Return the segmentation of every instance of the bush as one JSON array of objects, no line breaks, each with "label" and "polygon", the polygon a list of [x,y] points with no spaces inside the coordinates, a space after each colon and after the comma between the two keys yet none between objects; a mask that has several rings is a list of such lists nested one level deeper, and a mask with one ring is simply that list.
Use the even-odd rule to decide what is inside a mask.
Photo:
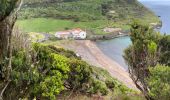
[{"label": "bush", "polygon": [[150,72],[151,74],[149,78],[147,79],[149,87],[150,87],[149,95],[155,100],[168,100],[169,97],[170,99],[170,83],[169,85],[170,81],[170,67],[166,66],[157,65],[156,67],[152,68],[150,68]]},{"label": "bush", "polygon": [[159,62],[162,64],[166,64],[164,65],[170,66],[170,35],[166,36],[162,36],[164,37],[161,39],[160,38],[159,46],[161,49],[160,57]]},{"label": "bush", "polygon": [[84,92],[86,91],[82,88],[85,87],[82,85],[88,84],[91,78],[92,74],[92,70],[91,66],[89,66],[86,62],[74,59],[75,60],[72,60],[69,62],[70,66],[70,72],[68,76],[69,76],[68,80],[66,81],[68,82],[71,89],[79,90],[83,92]]},{"label": "bush", "polygon": [[34,89],[33,93],[36,97],[36,95],[40,95],[40,97],[47,97],[53,100],[55,100],[56,95],[60,93],[63,89],[64,91],[64,82],[68,77],[69,68],[68,59],[66,57],[53,53],[51,49],[48,46],[38,45],[36,43],[35,47],[34,47],[37,53],[37,58],[39,69],[41,69],[40,71],[41,79],[39,79],[39,82],[34,85]]},{"label": "bush", "polygon": [[88,93],[92,94],[101,93],[103,95],[107,95],[108,94],[108,90],[106,84],[98,80],[93,80],[91,85],[88,91]]},{"label": "bush", "polygon": [[[26,96],[27,94],[29,100],[30,99],[37,98],[35,99],[55,100],[57,96],[57,95],[61,93],[61,91],[66,90],[66,88],[70,90],[73,90],[73,92],[79,92],[85,94],[95,94],[97,93],[101,95],[107,95],[109,92],[109,88],[113,90],[116,88],[122,91],[126,91],[124,87],[117,82],[118,81],[111,80],[111,77],[108,72],[100,68],[99,68],[92,66],[81,60],[77,59],[74,52],[65,50],[63,49],[58,49],[52,46],[47,46],[38,44],[34,44],[33,47],[33,51],[32,49],[29,53],[29,57],[28,54],[27,56],[24,50],[15,51],[13,55],[12,66],[13,66],[13,70],[11,76],[12,80],[11,84],[8,88],[6,92],[8,92],[6,94],[11,96],[11,95],[16,98],[22,98]],[[120,85],[120,87],[117,87],[117,85]],[[18,97],[18,93],[20,94]],[[62,55],[67,55],[65,56]],[[14,96],[16,95],[17,97]]]},{"label": "bush", "polygon": [[112,80],[106,80],[105,82],[107,87],[112,90],[114,90],[115,86],[115,82]]}]

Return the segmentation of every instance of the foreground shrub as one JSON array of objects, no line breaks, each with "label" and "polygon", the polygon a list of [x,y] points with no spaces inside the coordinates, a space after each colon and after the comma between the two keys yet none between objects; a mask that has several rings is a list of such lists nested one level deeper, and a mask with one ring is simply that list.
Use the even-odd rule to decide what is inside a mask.
[{"label": "foreground shrub", "polygon": [[35,49],[37,53],[38,63],[40,71],[41,78],[40,78],[38,83],[35,85],[34,86],[34,92],[33,92],[35,96],[38,95],[42,96],[43,97],[47,97],[51,99],[55,99],[56,95],[60,93],[63,89],[64,91],[64,82],[68,77],[69,68],[68,59],[66,57],[53,53],[48,46],[43,46],[35,45]]},{"label": "foreground shrub", "polygon": [[90,95],[95,94],[102,95],[106,95],[109,93],[109,89],[112,90],[118,89],[122,91],[122,87],[119,83],[119,82],[114,79],[111,78],[110,74],[106,71],[100,68],[92,66],[83,61],[76,57],[75,53],[70,51],[54,48],[56,47],[47,46],[38,44],[34,44],[30,51],[25,51],[25,49],[18,49],[14,51],[13,50],[12,64],[13,68],[11,76],[11,82],[9,86],[7,87],[7,91],[5,91],[5,95],[10,98],[5,99],[8,100],[12,97],[16,99],[23,98],[33,99],[52,100],[56,100],[57,97],[62,91],[67,90],[75,92],[78,92],[82,94],[86,94]]},{"label": "foreground shrub", "polygon": [[164,37],[160,39],[159,45],[160,51],[160,56],[159,61],[160,63],[165,65],[170,66],[170,35],[166,35],[168,36],[164,36]]},{"label": "foreground shrub", "polygon": [[103,95],[107,95],[108,94],[108,90],[106,84],[98,80],[92,80],[92,83],[88,91],[90,94],[94,94],[99,93],[97,94],[101,93]]},{"label": "foreground shrub", "polygon": [[170,99],[170,94],[169,96],[170,92],[170,67],[166,66],[157,65],[156,67],[152,68],[150,68],[150,72],[151,74],[149,78],[147,79],[149,87],[150,87],[149,95],[155,100],[168,100],[169,97]]},{"label": "foreground shrub", "polygon": [[114,90],[115,86],[115,82],[112,80],[106,80],[106,82],[105,82],[107,87],[112,90]]},{"label": "foreground shrub", "polygon": [[92,76],[92,69],[90,65],[85,62],[80,60],[72,59],[74,60],[70,60],[69,62],[70,66],[70,72],[68,76],[69,76],[68,80],[67,81],[69,85],[70,90],[71,89],[78,90],[82,92],[83,92],[87,91],[84,89],[88,88],[86,87],[90,80],[91,80]]}]

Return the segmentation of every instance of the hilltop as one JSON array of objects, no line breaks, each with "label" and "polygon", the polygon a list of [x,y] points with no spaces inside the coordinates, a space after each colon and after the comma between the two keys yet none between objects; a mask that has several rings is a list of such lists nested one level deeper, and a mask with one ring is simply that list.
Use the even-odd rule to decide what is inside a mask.
[{"label": "hilltop", "polygon": [[[22,7],[21,11],[19,13],[19,19],[20,19],[17,24],[23,28],[25,32],[56,32],[56,31],[79,27],[87,30],[91,33],[96,34],[107,34],[101,30],[107,27],[114,27],[112,28],[118,27],[123,29],[124,30],[128,30],[130,22],[135,18],[136,19],[142,19],[144,23],[150,23],[159,22],[159,18],[155,16],[153,12],[150,11],[146,8],[140,3],[136,0],[27,0]],[[30,24],[34,24],[32,25],[30,27]]]}]

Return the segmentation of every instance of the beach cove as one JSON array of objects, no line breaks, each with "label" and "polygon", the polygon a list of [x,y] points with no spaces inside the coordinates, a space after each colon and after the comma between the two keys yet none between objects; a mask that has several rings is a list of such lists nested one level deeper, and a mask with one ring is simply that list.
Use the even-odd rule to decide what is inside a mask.
[{"label": "beach cove", "polygon": [[[96,44],[104,54],[110,58],[115,61],[119,64],[124,68],[127,70],[128,70],[128,66],[126,64],[122,56],[123,54],[124,49],[128,47],[131,43],[130,38],[127,36],[123,37],[121,37],[110,40],[101,41],[97,41]],[[160,20],[162,21],[162,26],[160,30],[160,31],[162,34],[167,33],[165,34],[170,34],[170,30],[169,25],[170,27],[170,13],[166,13],[169,11],[170,11],[170,1],[163,1],[165,0],[161,1],[156,0],[153,2],[154,1],[143,0],[139,0],[142,4],[151,10],[158,16],[160,16]]]},{"label": "beach cove", "polygon": [[135,90],[138,90],[133,82],[129,76],[129,73],[119,64],[118,63],[107,56],[99,49],[95,42],[88,40],[64,40],[59,42],[61,43],[56,45],[56,47],[59,47],[64,48],[68,50],[71,50],[75,52],[79,55],[81,56],[82,60],[83,60],[94,66],[102,68],[109,72],[111,76],[118,80],[128,87]]},{"label": "beach cove", "polygon": [[[93,42],[89,40],[83,40],[69,41],[59,42],[61,43],[60,46],[66,49],[68,49],[74,51],[81,56],[81,58],[90,64],[95,66],[100,67],[108,71],[111,75],[112,76],[117,79],[130,88],[133,89],[137,90],[137,89],[130,77],[128,71],[128,67],[125,62],[122,56],[123,54],[124,49],[128,47],[131,43],[129,36],[122,36],[124,37],[120,37],[109,40],[98,40],[100,41]],[[169,18],[170,14],[168,16],[167,14],[164,10],[164,3],[159,3],[159,1],[153,3],[153,2],[146,1],[142,1],[143,4],[153,11],[154,11],[157,16],[161,16],[162,26],[162,27],[160,30],[161,33],[170,33],[170,31],[168,27],[170,21],[166,20],[167,19]],[[168,7],[170,11],[170,1],[166,1],[169,2],[169,6]]]}]

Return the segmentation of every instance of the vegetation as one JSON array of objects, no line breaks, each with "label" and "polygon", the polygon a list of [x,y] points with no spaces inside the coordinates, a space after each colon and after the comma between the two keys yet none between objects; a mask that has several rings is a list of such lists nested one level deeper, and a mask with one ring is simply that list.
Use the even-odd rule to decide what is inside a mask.
[{"label": "vegetation", "polygon": [[155,100],[168,100],[166,99],[170,98],[169,93],[170,95],[170,84],[169,86],[170,80],[169,81],[170,73],[170,67],[168,66],[157,65],[156,67],[152,68],[149,69],[151,74],[147,80],[149,88],[150,88],[149,95]]},{"label": "vegetation", "polygon": [[[103,33],[102,32],[102,27],[103,27],[107,26],[107,22],[102,20],[99,20],[91,22],[76,22],[69,20],[64,20],[48,18],[49,19],[45,18],[36,18],[34,19],[18,20],[16,24],[16,25],[20,27],[20,29],[24,30],[26,32],[40,32],[53,33],[53,35],[56,31],[60,31],[68,29],[77,28],[77,27],[81,28],[85,30],[86,29],[91,29],[95,32],[99,34]],[[30,25],[31,23],[31,27]],[[98,31],[100,32],[97,32]]]},{"label": "vegetation", "polygon": [[159,22],[159,21],[158,17],[157,17],[136,0],[131,0],[131,3],[127,0],[102,0],[98,1],[94,0],[62,0],[30,0],[26,0],[20,12],[19,13],[19,20],[17,25],[19,25],[24,31],[29,32],[54,32],[72,28],[76,28],[79,27],[85,30],[89,30],[90,32],[88,33],[103,34],[107,34],[101,30],[106,27],[118,27],[123,29],[124,30],[129,30],[129,24],[133,18],[135,18],[142,19],[144,22],[149,23]]},{"label": "vegetation", "polygon": [[[81,60],[74,52],[62,49],[62,48],[59,49],[53,46],[39,44],[37,43],[31,44],[31,42],[25,35],[21,34],[22,32],[18,30],[14,30],[12,46],[12,54],[11,64],[12,68],[9,79],[10,79],[8,85],[4,91],[4,94],[2,95],[3,99],[7,100],[11,100],[11,98],[16,99],[37,99],[50,100],[54,100],[64,93],[67,93],[68,90],[72,93],[79,93],[83,95],[89,96],[96,95],[103,96],[110,95],[112,92],[114,95],[113,97],[124,95],[128,96],[133,94],[136,95],[136,92],[131,90],[115,79],[111,77],[109,73],[103,69],[92,66]],[[71,95],[69,94],[65,96],[67,98]],[[4,83],[1,79],[1,84]]]},{"label": "vegetation", "polygon": [[[124,99],[138,99],[131,97],[137,93],[136,92],[128,88],[114,78],[106,71],[100,68],[96,68],[81,60],[74,52],[62,49],[59,49],[53,46],[45,45],[36,43],[32,45],[27,37],[17,30],[12,30],[16,20],[16,12],[14,9],[20,2],[20,0],[1,0],[0,3],[0,53],[0,91],[1,89],[0,99],[8,100],[15,99],[30,99],[51,100],[55,100],[62,92],[69,91],[74,93],[78,92],[85,95],[92,95],[96,94],[100,96],[111,95],[111,100],[120,96]],[[131,35],[132,45],[126,49],[124,57],[128,64],[131,77],[137,86],[144,94],[147,99],[165,99],[169,98],[170,85],[169,82],[170,71],[169,66],[169,36],[161,36],[152,29],[145,25],[134,22],[131,26]],[[145,14],[150,13],[142,6],[140,6],[136,0],[129,0],[125,1],[121,0],[102,0],[98,1],[88,0],[87,1],[81,0],[29,0],[24,3],[25,4],[20,13],[20,19],[43,17],[49,17],[63,20],[69,19],[68,23],[72,22],[79,23],[85,27],[82,23],[87,24],[86,21],[92,21],[92,26],[89,26],[95,29],[97,27],[104,28],[99,26],[100,22],[106,23],[107,21],[111,21],[110,26],[113,22],[118,23],[123,20],[128,23],[127,19],[133,16],[140,18],[146,18]],[[145,15],[140,15],[142,11]],[[124,14],[130,15],[126,17]],[[69,29],[71,27],[64,27]]]},{"label": "vegetation", "polygon": [[160,54],[160,58],[159,62],[162,64],[164,64],[168,66],[170,66],[170,35],[166,36],[165,36],[160,40],[159,45],[160,50],[161,48]]},{"label": "vegetation", "polygon": [[[154,30],[147,25],[140,24],[142,23],[135,21],[134,22],[131,26],[131,34],[130,36],[132,43],[125,51],[124,57],[126,61],[129,66],[129,72],[132,79],[136,85],[143,93],[148,100],[153,99],[157,100],[158,92],[155,91],[163,88],[159,87],[155,87],[156,85],[161,84],[166,84],[166,81],[155,83],[157,79],[161,81],[162,80],[164,80],[164,78],[161,76],[167,76],[165,79],[165,80],[169,77],[167,72],[162,73],[164,70],[165,72],[166,67],[154,67],[157,66],[159,64],[168,65],[169,63],[169,55],[167,54],[165,54],[169,52],[169,41],[167,38],[170,36],[162,36],[158,33],[153,31]],[[167,98],[166,95],[161,94],[162,98]],[[166,94],[166,92],[167,90],[161,90],[163,91],[160,93],[164,93]],[[166,89],[169,91],[169,84],[168,84]],[[147,82],[147,78],[149,78],[149,79]]]},{"label": "vegetation", "polygon": [[[92,94],[101,93],[101,95],[107,95],[109,91],[118,90],[122,93],[135,93],[123,85],[113,78],[109,80],[108,81],[109,77],[104,77],[103,75],[103,79],[99,79],[102,77],[94,70],[95,67],[90,66],[85,62],[78,59],[80,58],[74,57],[75,54],[73,52],[73,56],[68,57],[67,58],[61,54],[57,54],[59,50],[58,50],[52,46],[45,46],[37,44],[35,44],[32,52],[35,52],[32,54],[28,56],[31,56],[30,61],[26,56],[24,51],[15,51],[13,57],[12,64],[13,68],[11,76],[12,80],[11,85],[9,86],[5,92],[5,94],[8,94],[6,98],[12,97],[19,98],[37,98],[54,100],[61,91],[66,90],[83,93],[86,94]],[[65,52],[66,56],[68,52]],[[105,82],[107,78],[107,82],[105,84]],[[25,91],[22,94],[21,91]],[[19,91],[17,92],[13,93],[15,92],[13,91]],[[102,73],[103,69],[101,69]],[[108,76],[111,76],[108,74],[107,72]]]},{"label": "vegetation", "polygon": [[[151,12],[149,10],[145,11],[147,9],[145,8],[135,0],[132,0],[132,2],[121,0],[102,0],[98,1],[94,0],[86,0],[88,1],[80,0],[71,0],[73,1],[67,0],[59,0],[61,1],[55,0],[35,0],[29,0],[27,1],[26,1],[24,6],[20,13],[21,13],[21,18],[25,18],[27,15],[27,19],[28,18],[47,17],[63,19],[71,19],[79,21],[99,20],[100,19],[121,19],[133,17],[140,18],[140,17],[144,17],[146,13],[147,14]],[[144,11],[143,14],[142,16],[140,16],[142,11]],[[129,16],[124,16],[127,15]]]}]

